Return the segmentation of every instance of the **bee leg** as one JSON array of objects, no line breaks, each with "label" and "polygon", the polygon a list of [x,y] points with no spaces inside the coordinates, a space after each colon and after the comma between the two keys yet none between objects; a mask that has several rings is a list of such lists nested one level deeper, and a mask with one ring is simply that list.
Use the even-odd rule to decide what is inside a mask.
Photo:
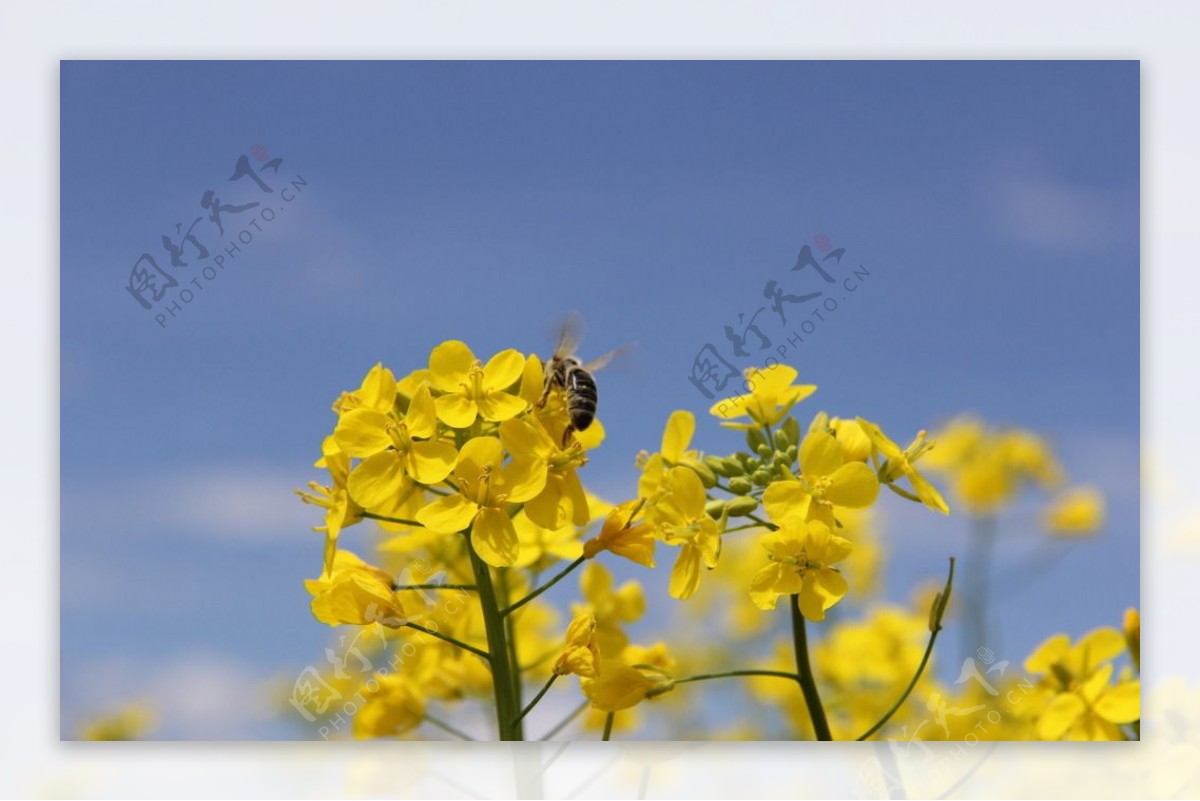
[{"label": "bee leg", "polygon": [[567,448],[569,444],[575,429],[570,423],[564,429],[562,440],[562,448]]},{"label": "bee leg", "polygon": [[536,405],[538,409],[544,408],[547,402],[553,385],[551,380],[547,378],[544,383],[544,387],[542,395]]}]

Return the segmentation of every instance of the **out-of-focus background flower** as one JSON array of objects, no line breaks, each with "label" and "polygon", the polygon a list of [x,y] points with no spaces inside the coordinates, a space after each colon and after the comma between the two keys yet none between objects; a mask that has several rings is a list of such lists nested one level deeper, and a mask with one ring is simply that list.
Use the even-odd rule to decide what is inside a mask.
[{"label": "out-of-focus background flower", "polygon": [[[270,688],[291,681],[329,645],[329,631],[312,619],[301,580],[320,569],[321,538],[291,489],[317,475],[307,468],[330,422],[327,403],[380,359],[400,370],[418,366],[435,343],[460,337],[482,354],[509,347],[545,353],[552,319],[575,307],[589,324],[584,357],[636,340],[636,356],[598,377],[607,439],[585,470],[589,488],[615,501],[635,493],[637,451],[656,450],[666,416],[677,407],[703,414],[711,402],[688,380],[696,354],[710,342],[732,360],[725,325],[741,333],[765,300],[766,282],[789,280],[802,247],[844,249],[838,277],[862,265],[870,275],[797,345],[789,336],[805,317],[763,312],[756,322],[817,392],[802,408],[873,419],[890,431],[939,430],[963,412],[1042,435],[1071,479],[1097,488],[1106,502],[1103,526],[1084,542],[1050,541],[1042,518],[1052,493],[1025,492],[1000,515],[993,594],[988,648],[1017,666],[1046,636],[1120,624],[1125,608],[1139,606],[1139,74],[1136,62],[790,63],[261,63],[65,62],[62,66],[61,494],[61,728],[68,739],[102,723],[131,736],[195,739],[316,737],[315,732],[277,713]],[[967,521],[892,502],[880,522],[887,555],[878,598],[907,605],[914,585],[942,578],[946,554],[963,551]],[[266,198],[247,176],[229,183],[241,156],[275,190],[303,178],[277,218],[230,254],[214,280],[172,266],[160,239],[213,228],[211,206]],[[175,314],[143,309],[124,287],[143,251],[193,294]],[[647,578],[648,613],[635,629],[645,640],[697,626],[652,578],[621,564],[616,579]],[[722,454],[737,441],[706,421],[692,446]],[[961,645],[952,626],[941,644],[940,678],[953,681]],[[227,210],[224,219],[224,247],[245,227]],[[1060,509],[1060,520],[1079,520],[1079,504]],[[752,333],[745,343],[752,362],[762,341]]]}]

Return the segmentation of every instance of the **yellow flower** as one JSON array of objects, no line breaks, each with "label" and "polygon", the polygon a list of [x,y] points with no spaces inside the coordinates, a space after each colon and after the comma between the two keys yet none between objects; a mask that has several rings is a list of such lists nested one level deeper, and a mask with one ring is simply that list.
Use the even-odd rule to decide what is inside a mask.
[{"label": "yellow flower", "polygon": [[596,618],[591,612],[585,612],[575,616],[569,625],[566,633],[564,650],[555,663],[553,673],[557,675],[576,674],[583,677],[595,677],[600,658],[596,635]]},{"label": "yellow flower", "polygon": [[586,542],[583,547],[583,555],[590,559],[603,551],[608,551],[642,565],[651,568],[655,567],[654,555],[655,545],[652,525],[644,521],[634,525],[632,519],[642,503],[636,501],[629,501],[611,510],[601,528],[599,534]]},{"label": "yellow flower", "polygon": [[378,362],[368,372],[358,389],[350,392],[343,392],[332,406],[333,411],[339,415],[355,409],[364,408],[386,413],[391,411],[396,400],[397,383],[392,372]]},{"label": "yellow flower", "polygon": [[916,468],[915,462],[933,448],[933,443],[926,441],[925,431],[920,431],[906,449],[902,450],[896,443],[886,436],[878,426],[860,417],[857,422],[866,433],[874,449],[886,460],[882,467],[884,479],[889,485],[902,476],[907,477],[918,499],[928,507],[945,515],[949,513],[949,508],[940,493]]},{"label": "yellow flower", "polygon": [[1065,634],[1054,635],[1043,642],[1025,662],[1025,670],[1032,674],[1045,674],[1039,685],[1050,701],[1037,715],[1036,728],[1039,738],[1047,740],[1123,740],[1118,724],[1135,722],[1140,716],[1140,682],[1126,679],[1110,686],[1114,667],[1111,661],[1125,650],[1126,642],[1121,633],[1110,627],[1092,630],[1073,645]]},{"label": "yellow flower", "polygon": [[517,515],[513,520],[520,544],[518,557],[512,566],[518,568],[531,567],[537,571],[543,570],[558,560],[574,561],[583,553],[583,545],[580,541],[578,529],[570,523],[554,529],[544,528],[531,521],[524,512]]},{"label": "yellow flower", "polygon": [[321,458],[314,463],[315,467],[327,469],[333,482],[327,486],[310,481],[308,487],[312,492],[295,491],[304,502],[324,508],[326,512],[323,526],[314,527],[314,531],[325,533],[324,570],[328,574],[332,568],[338,539],[342,529],[362,520],[363,509],[351,499],[347,489],[347,482],[350,469],[350,458],[339,449],[331,435],[323,441]]},{"label": "yellow flower", "polygon": [[641,585],[632,579],[614,590],[612,575],[598,562],[589,562],[583,570],[580,580],[580,586],[585,604],[573,606],[573,610],[576,615],[589,610],[597,621],[597,639],[602,653],[620,654],[629,642],[622,628],[623,624],[634,622],[642,617],[645,611],[646,601]]},{"label": "yellow flower", "polygon": [[530,404],[507,391],[521,376],[526,360],[517,350],[508,349],[494,355],[484,366],[474,355],[467,345],[453,339],[441,344],[432,351],[429,362],[430,380],[435,388],[443,393],[436,398],[437,417],[452,428],[463,429],[472,425],[479,416],[490,422],[500,422],[514,417],[527,409]]},{"label": "yellow flower", "polygon": [[367,563],[350,551],[337,551],[330,576],[305,581],[305,587],[312,596],[311,609],[316,620],[331,626],[343,624],[366,625],[377,622],[391,628],[403,626],[406,621],[399,597],[393,588],[391,577],[384,571]]},{"label": "yellow flower", "polygon": [[588,462],[583,449],[577,442],[563,448],[538,422],[527,419],[512,419],[500,424],[500,441],[514,459],[523,461],[537,473],[542,485],[537,494],[525,503],[524,511],[530,520],[546,529],[556,529],[569,522],[577,526],[587,525],[591,517],[586,493],[575,469]]},{"label": "yellow flower", "polygon": [[847,557],[853,549],[850,542],[833,534],[827,525],[819,521],[811,521],[804,524],[792,522],[761,539],[771,563],[757,572],[750,582],[750,598],[761,610],[774,609],[780,595],[797,595],[800,609],[804,617],[813,621],[823,621],[826,611],[844,596],[848,588],[845,580],[833,565]]},{"label": "yellow flower", "polygon": [[[744,371],[745,385],[750,392],[720,401],[711,407],[710,413],[722,419],[722,426],[744,430],[762,426],[773,426],[782,420],[796,403],[812,394],[816,389],[816,385],[793,385],[799,373],[793,368],[782,363],[764,368],[749,368]],[[727,422],[748,415],[752,422]]]},{"label": "yellow flower", "polygon": [[600,664],[595,677],[581,680],[581,687],[586,697],[590,700],[592,708],[608,712],[614,712],[630,708],[649,698],[670,690],[674,685],[673,680],[658,669],[650,666],[634,667],[621,660],[604,659]]},{"label": "yellow flower", "polygon": [[1066,491],[1056,499],[1044,515],[1044,524],[1051,533],[1066,536],[1076,536],[1092,534],[1104,524],[1105,510],[1104,496],[1094,487],[1077,487]]},{"label": "yellow flower", "polygon": [[763,505],[773,521],[778,524],[811,520],[819,520],[831,528],[836,526],[834,507],[859,509],[868,507],[876,500],[879,487],[878,478],[868,465],[855,461],[847,462],[840,446],[834,437],[823,431],[815,431],[806,435],[800,447],[799,456],[801,475],[799,479],[774,482],[767,487],[763,496]]},{"label": "yellow flower", "polygon": [[862,425],[860,420],[850,420],[831,417],[825,412],[819,412],[810,424],[809,432],[820,430],[832,434],[837,440],[842,449],[846,461],[865,461],[870,457],[872,450],[872,443]]},{"label": "yellow flower", "polygon": [[437,439],[437,418],[431,393],[427,385],[422,385],[412,398],[407,413],[401,418],[394,411],[382,412],[368,408],[354,409],[342,415],[334,431],[334,438],[341,450],[348,455],[362,460],[349,476],[348,488],[352,497],[363,507],[370,509],[404,493],[408,478],[427,485],[434,485],[444,480],[453,468],[457,454],[452,443]]},{"label": "yellow flower", "polygon": [[507,504],[524,502],[535,496],[541,489],[537,470],[529,463],[517,459],[504,466],[501,441],[494,437],[477,437],[466,442],[459,454],[453,475],[459,492],[439,498],[417,512],[417,521],[432,530],[449,534],[471,528],[471,544],[482,559],[493,567],[512,566],[519,554],[519,537],[507,510]]},{"label": "yellow flower", "polygon": [[360,690],[366,701],[353,717],[352,730],[356,738],[365,739],[400,735],[418,726],[425,718],[426,702],[425,695],[411,678],[402,674],[374,674],[374,690],[369,682]]},{"label": "yellow flower", "polygon": [[639,497],[654,500],[663,488],[663,482],[667,472],[670,468],[681,465],[700,466],[700,455],[698,451],[688,449],[695,430],[695,419],[693,413],[683,410],[676,410],[669,416],[662,438],[660,452],[650,455],[643,452],[638,457],[638,465],[642,472],[639,482]]},{"label": "yellow flower", "polygon": [[668,491],[652,510],[652,516],[666,544],[680,548],[670,579],[669,594],[674,598],[685,600],[693,595],[699,585],[702,565],[710,569],[716,566],[720,550],[720,535],[717,522],[707,514],[705,490],[699,477],[687,467],[676,467],[671,469],[665,480]]}]

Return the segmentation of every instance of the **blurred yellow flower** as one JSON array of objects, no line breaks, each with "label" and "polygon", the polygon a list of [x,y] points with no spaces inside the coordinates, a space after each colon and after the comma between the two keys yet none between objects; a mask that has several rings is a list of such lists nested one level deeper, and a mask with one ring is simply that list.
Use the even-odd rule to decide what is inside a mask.
[{"label": "blurred yellow flower", "polygon": [[1076,487],[1068,490],[1055,499],[1045,513],[1043,520],[1047,529],[1052,533],[1064,536],[1081,536],[1094,533],[1103,525],[1105,516],[1105,504],[1103,495],[1095,487]]},{"label": "blurred yellow flower", "polygon": [[360,691],[366,700],[353,717],[352,732],[356,738],[375,738],[401,735],[419,725],[425,717],[426,701],[424,694],[410,677],[404,674],[390,673],[386,674],[375,674],[371,682],[365,683]]},{"label": "blurred yellow flower", "polygon": [[405,624],[405,614],[398,596],[393,589],[392,578],[384,571],[367,563],[350,551],[339,550],[334,559],[333,567],[329,576],[305,581],[305,587],[312,596],[311,609],[316,620],[331,626],[343,624],[368,625],[376,622],[394,629]]},{"label": "blurred yellow flower", "polygon": [[130,703],[112,712],[86,719],[80,726],[80,739],[91,741],[130,741],[144,739],[153,729],[156,722],[156,716],[150,707],[143,703]]},{"label": "blurred yellow flower", "polygon": [[1114,672],[1113,660],[1126,649],[1125,637],[1115,629],[1106,627],[1091,631],[1073,645],[1065,634],[1057,634],[1044,641],[1025,662],[1025,669],[1032,674],[1040,674],[1038,702],[1027,705],[1033,712],[1038,737],[1047,740],[1120,740],[1126,738],[1118,725],[1135,722],[1140,716],[1140,683],[1136,680],[1121,679],[1114,686],[1109,682]]}]

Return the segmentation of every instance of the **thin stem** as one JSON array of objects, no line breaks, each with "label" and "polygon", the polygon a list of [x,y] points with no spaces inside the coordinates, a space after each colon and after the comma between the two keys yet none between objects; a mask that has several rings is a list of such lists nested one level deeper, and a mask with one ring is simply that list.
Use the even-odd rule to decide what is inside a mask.
[{"label": "thin stem", "polygon": [[748,669],[709,674],[701,674],[674,680],[675,685],[722,678],[735,677],[747,677],[760,676],[784,678],[794,681],[799,682],[800,678],[799,674],[781,671]]},{"label": "thin stem", "polygon": [[914,689],[927,666],[933,652],[938,635],[942,629],[941,622],[952,589],[954,570],[954,559],[951,557],[949,573],[944,590],[934,601],[934,605],[930,617],[930,636],[925,651],[914,675],[901,695],[881,719],[863,734],[856,739],[863,742],[884,726],[906,701]]},{"label": "thin stem", "polygon": [[441,720],[426,713],[424,717],[425,721],[461,740],[468,741],[474,741],[474,738],[449,724]]},{"label": "thin stem", "polygon": [[559,733],[584,712],[590,706],[590,700],[585,699],[580,705],[557,724],[546,734],[539,739],[542,741],[547,741],[551,739]]},{"label": "thin stem", "polygon": [[515,725],[525,718],[545,695],[558,677],[558,674],[552,674],[550,678],[525,708],[521,712],[517,719],[512,723]]},{"label": "thin stem", "polygon": [[602,741],[610,741],[614,722],[615,714],[614,712],[608,712],[605,719],[604,728],[602,736]]},{"label": "thin stem", "polygon": [[833,739],[820,698],[810,663],[807,644],[805,620],[799,608],[798,595],[792,594],[790,600],[793,638],[798,678],[817,739],[823,741],[829,741]]},{"label": "thin stem", "polygon": [[778,530],[778,526],[753,514],[748,514],[746,517],[762,526],[772,530]]},{"label": "thin stem", "polygon": [[364,518],[380,521],[406,525],[420,528],[424,528],[424,525],[417,521],[380,515],[364,511],[361,513]]},{"label": "thin stem", "polygon": [[489,652],[494,655],[490,660],[496,706],[499,738],[504,741],[518,740],[511,723],[518,711],[514,702],[512,677],[504,622],[499,609],[488,565],[481,559],[471,544],[468,531],[466,535],[468,552],[475,576],[485,627]]},{"label": "thin stem", "polygon": [[491,658],[489,653],[452,637],[414,622],[406,622],[403,626],[419,631],[449,643],[472,653],[490,662]]},{"label": "thin stem", "polygon": [[501,617],[507,616],[531,601],[548,590],[568,575],[586,561],[587,556],[580,556],[546,583],[533,591],[528,595],[500,612]]},{"label": "thin stem", "polygon": [[932,654],[937,637],[939,631],[932,631],[925,652],[914,675],[901,695],[884,716],[856,740],[863,741],[870,737],[887,723],[906,701],[918,682],[926,667]]}]

